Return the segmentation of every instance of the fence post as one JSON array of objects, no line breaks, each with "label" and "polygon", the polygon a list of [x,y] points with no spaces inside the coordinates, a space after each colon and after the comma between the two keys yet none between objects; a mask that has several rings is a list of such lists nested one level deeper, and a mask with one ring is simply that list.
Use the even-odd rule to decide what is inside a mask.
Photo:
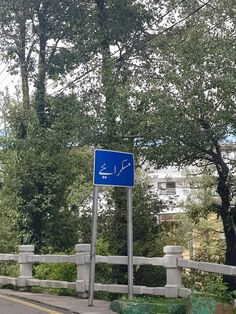
[{"label": "fence post", "polygon": [[165,297],[170,298],[175,298],[179,296],[179,289],[182,285],[181,275],[181,271],[177,263],[178,258],[182,257],[182,254],[183,250],[181,246],[165,246],[164,249],[165,256],[164,257],[164,266],[166,269],[166,278],[165,293]]},{"label": "fence post", "polygon": [[[79,297],[84,298],[88,298],[88,294],[89,276],[89,260],[90,250],[91,244],[76,244],[75,247],[76,254],[75,255],[75,260],[77,267],[77,276],[76,287],[76,291]],[[87,260],[86,256],[88,256]]]},{"label": "fence post", "polygon": [[18,264],[19,262],[20,272],[20,276],[18,277],[17,286],[18,286],[20,291],[27,291],[31,289],[27,286],[26,280],[29,278],[32,278],[32,263],[30,262],[28,262],[28,257],[34,255],[34,245],[20,245],[19,247]]}]

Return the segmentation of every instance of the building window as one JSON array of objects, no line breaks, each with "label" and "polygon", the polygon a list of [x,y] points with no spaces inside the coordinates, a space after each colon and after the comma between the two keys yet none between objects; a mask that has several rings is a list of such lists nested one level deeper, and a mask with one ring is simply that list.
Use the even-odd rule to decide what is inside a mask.
[{"label": "building window", "polygon": [[160,192],[160,194],[165,195],[175,195],[176,193],[176,182],[172,181],[167,181],[169,182],[158,182],[158,188]]}]

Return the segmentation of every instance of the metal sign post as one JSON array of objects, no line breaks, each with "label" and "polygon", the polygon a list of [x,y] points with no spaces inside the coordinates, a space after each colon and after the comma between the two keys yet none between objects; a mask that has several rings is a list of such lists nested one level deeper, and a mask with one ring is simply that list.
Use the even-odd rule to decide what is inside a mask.
[{"label": "metal sign post", "polygon": [[91,238],[90,266],[89,279],[89,296],[88,305],[93,306],[94,293],[96,253],[97,220],[98,202],[98,186],[111,186],[124,187],[128,188],[127,191],[127,240],[128,262],[128,296],[130,300],[133,296],[133,229],[132,206],[132,189],[134,185],[134,157],[131,153],[103,150],[94,150],[94,165],[93,182],[94,186],[93,205],[92,233]]},{"label": "metal sign post", "polygon": [[133,224],[132,205],[132,188],[128,188],[127,191],[127,240],[128,248],[127,246],[128,256],[128,299],[132,299],[133,297]]},{"label": "metal sign post", "polygon": [[97,227],[97,222],[98,202],[98,186],[94,185],[93,198],[93,208],[92,225],[91,240],[90,259],[89,279],[89,294],[88,305],[91,306],[93,305],[94,291],[95,273],[95,269],[96,247]]}]

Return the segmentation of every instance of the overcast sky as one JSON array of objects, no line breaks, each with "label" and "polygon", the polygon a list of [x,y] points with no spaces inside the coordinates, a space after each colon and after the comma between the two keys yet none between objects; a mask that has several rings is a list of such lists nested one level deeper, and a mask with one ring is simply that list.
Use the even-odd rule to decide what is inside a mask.
[{"label": "overcast sky", "polygon": [[0,92],[3,92],[7,89],[5,88],[9,89],[10,94],[14,95],[15,93],[15,86],[19,85],[19,75],[11,75],[7,70],[8,65],[4,62],[0,62]]}]

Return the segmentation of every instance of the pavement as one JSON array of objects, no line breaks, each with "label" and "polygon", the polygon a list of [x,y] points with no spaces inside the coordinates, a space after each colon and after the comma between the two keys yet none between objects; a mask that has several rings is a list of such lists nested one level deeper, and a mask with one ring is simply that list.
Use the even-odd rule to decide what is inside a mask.
[{"label": "pavement", "polygon": [[85,314],[112,314],[116,313],[109,309],[111,302],[102,300],[94,300],[93,306],[88,306],[88,299],[80,299],[76,297],[64,296],[57,296],[40,293],[21,292],[8,289],[1,289],[0,294],[7,296],[19,298],[25,300],[36,302],[43,305],[55,307],[55,308],[72,312],[72,313]]}]

